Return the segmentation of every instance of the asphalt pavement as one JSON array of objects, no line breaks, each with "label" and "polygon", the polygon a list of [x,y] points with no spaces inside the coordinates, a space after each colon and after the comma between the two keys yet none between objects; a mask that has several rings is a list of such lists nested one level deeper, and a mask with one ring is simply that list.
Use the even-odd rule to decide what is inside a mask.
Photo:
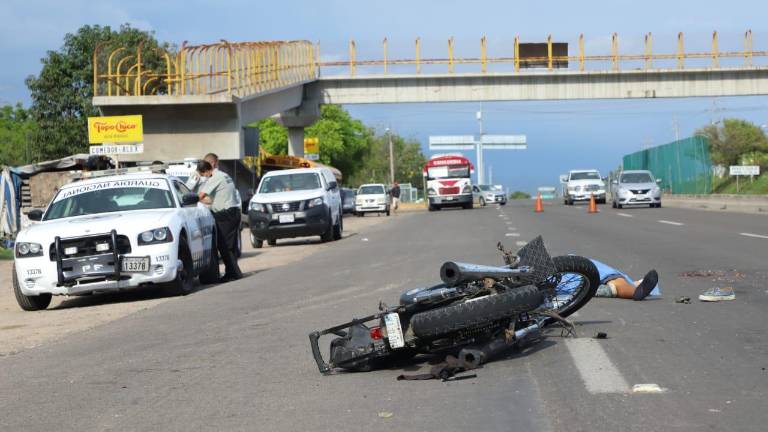
[{"label": "asphalt pavement", "polygon": [[[0,359],[0,430],[325,430],[344,431],[589,430],[593,431],[718,430],[765,431],[768,384],[768,346],[766,308],[768,304],[768,218],[763,215],[736,215],[677,209],[615,209],[601,205],[599,214],[588,214],[585,206],[546,205],[544,213],[534,214],[532,202],[520,202],[501,207],[404,213],[295,263],[260,272],[243,280],[211,288],[31,350]],[[477,378],[454,382],[396,382],[396,375],[429,367],[423,364],[373,372],[321,376],[312,360],[307,333],[375,311],[380,300],[393,304],[401,291],[437,282],[440,264],[447,259],[492,264],[502,263],[494,245],[500,240],[513,247],[542,234],[552,255],[573,253],[599,259],[639,278],[652,267],[659,271],[663,298],[640,302],[615,299],[595,299],[575,315],[579,339],[562,338],[557,332],[524,351],[516,352],[477,371]],[[696,295],[713,286],[734,286],[736,301],[700,304]],[[633,393],[637,384],[654,384],[657,392]],[[692,304],[674,303],[678,296],[691,296]],[[591,339],[597,331],[607,332],[608,339]]]}]

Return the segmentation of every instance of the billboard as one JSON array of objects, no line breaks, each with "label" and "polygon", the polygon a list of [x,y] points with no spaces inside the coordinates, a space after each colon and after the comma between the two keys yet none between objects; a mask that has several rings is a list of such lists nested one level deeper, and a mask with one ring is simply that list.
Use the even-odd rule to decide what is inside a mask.
[{"label": "billboard", "polygon": [[143,142],[143,124],[141,115],[127,115],[125,116],[88,117],[88,135],[90,144],[117,143],[136,143]]},{"label": "billboard", "polygon": [[[518,55],[520,59],[520,68],[548,68],[548,43],[519,43],[519,51]],[[552,55],[553,59],[552,68],[568,68],[568,62],[566,58],[568,55],[568,43],[556,42],[552,42]],[[560,60],[556,57],[563,57]]]}]

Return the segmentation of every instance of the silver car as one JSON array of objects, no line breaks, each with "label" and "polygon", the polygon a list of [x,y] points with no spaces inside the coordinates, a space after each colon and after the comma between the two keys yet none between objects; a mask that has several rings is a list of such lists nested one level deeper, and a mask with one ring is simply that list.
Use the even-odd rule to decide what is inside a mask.
[{"label": "silver car", "polygon": [[630,171],[622,171],[611,183],[611,188],[612,204],[613,208],[621,208],[626,205],[648,205],[652,208],[657,208],[661,207],[661,190],[658,184],[662,179],[654,179],[653,175],[650,171],[644,170],[632,170]]},{"label": "silver car", "polygon": [[507,201],[506,194],[503,189],[489,185],[473,185],[472,189],[473,193],[473,199],[474,203],[483,206],[489,203],[497,203],[501,205],[505,205]]}]

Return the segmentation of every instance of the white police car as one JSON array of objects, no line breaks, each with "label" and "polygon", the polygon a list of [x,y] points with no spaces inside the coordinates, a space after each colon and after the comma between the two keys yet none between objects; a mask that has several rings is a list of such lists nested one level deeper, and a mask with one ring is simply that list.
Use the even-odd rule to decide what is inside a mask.
[{"label": "white police car", "polygon": [[215,247],[215,222],[210,212],[180,180],[172,176],[144,171],[112,170],[65,186],[58,191],[45,211],[34,210],[28,214],[30,220],[39,221],[19,232],[16,239],[13,288],[18,303],[23,310],[41,310],[49,306],[52,295],[77,295],[119,290],[165,283],[178,293],[185,294],[192,290],[194,277],[199,275],[202,283],[217,283],[219,276],[218,258]]}]

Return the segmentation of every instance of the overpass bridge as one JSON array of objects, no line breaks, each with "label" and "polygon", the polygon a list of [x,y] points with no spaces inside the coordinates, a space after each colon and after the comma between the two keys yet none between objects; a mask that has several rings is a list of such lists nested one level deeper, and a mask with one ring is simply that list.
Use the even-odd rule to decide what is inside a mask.
[{"label": "overpass bridge", "polygon": [[540,56],[524,56],[517,36],[510,57],[488,57],[486,38],[480,39],[480,57],[455,58],[453,38],[448,40],[446,58],[422,58],[420,38],[415,41],[415,56],[411,59],[389,59],[387,38],[382,42],[383,54],[380,60],[358,61],[355,41],[350,42],[347,61],[320,62],[320,46],[307,41],[290,41],[231,43],[227,41],[207,45],[187,46],[185,42],[177,52],[143,51],[140,45],[134,54],[121,47],[98,46],[93,55],[94,104],[105,115],[140,114],[144,116],[145,151],[152,154],[130,156],[124,159],[172,159],[203,154],[213,149],[224,159],[240,159],[246,155],[246,126],[271,115],[289,129],[289,154],[303,156],[303,129],[318,119],[320,104],[418,103],[494,101],[663,98],[768,95],[768,65],[764,64],[768,51],[755,51],[752,47],[752,35],[750,30],[744,36],[742,51],[720,51],[718,33],[712,33],[711,50],[704,52],[685,52],[682,32],[677,37],[677,50],[672,53],[654,53],[652,34],[645,35],[643,54],[620,54],[617,34],[612,35],[610,55],[589,55],[585,53],[583,36],[579,37],[577,55],[558,54],[550,35]]}]

